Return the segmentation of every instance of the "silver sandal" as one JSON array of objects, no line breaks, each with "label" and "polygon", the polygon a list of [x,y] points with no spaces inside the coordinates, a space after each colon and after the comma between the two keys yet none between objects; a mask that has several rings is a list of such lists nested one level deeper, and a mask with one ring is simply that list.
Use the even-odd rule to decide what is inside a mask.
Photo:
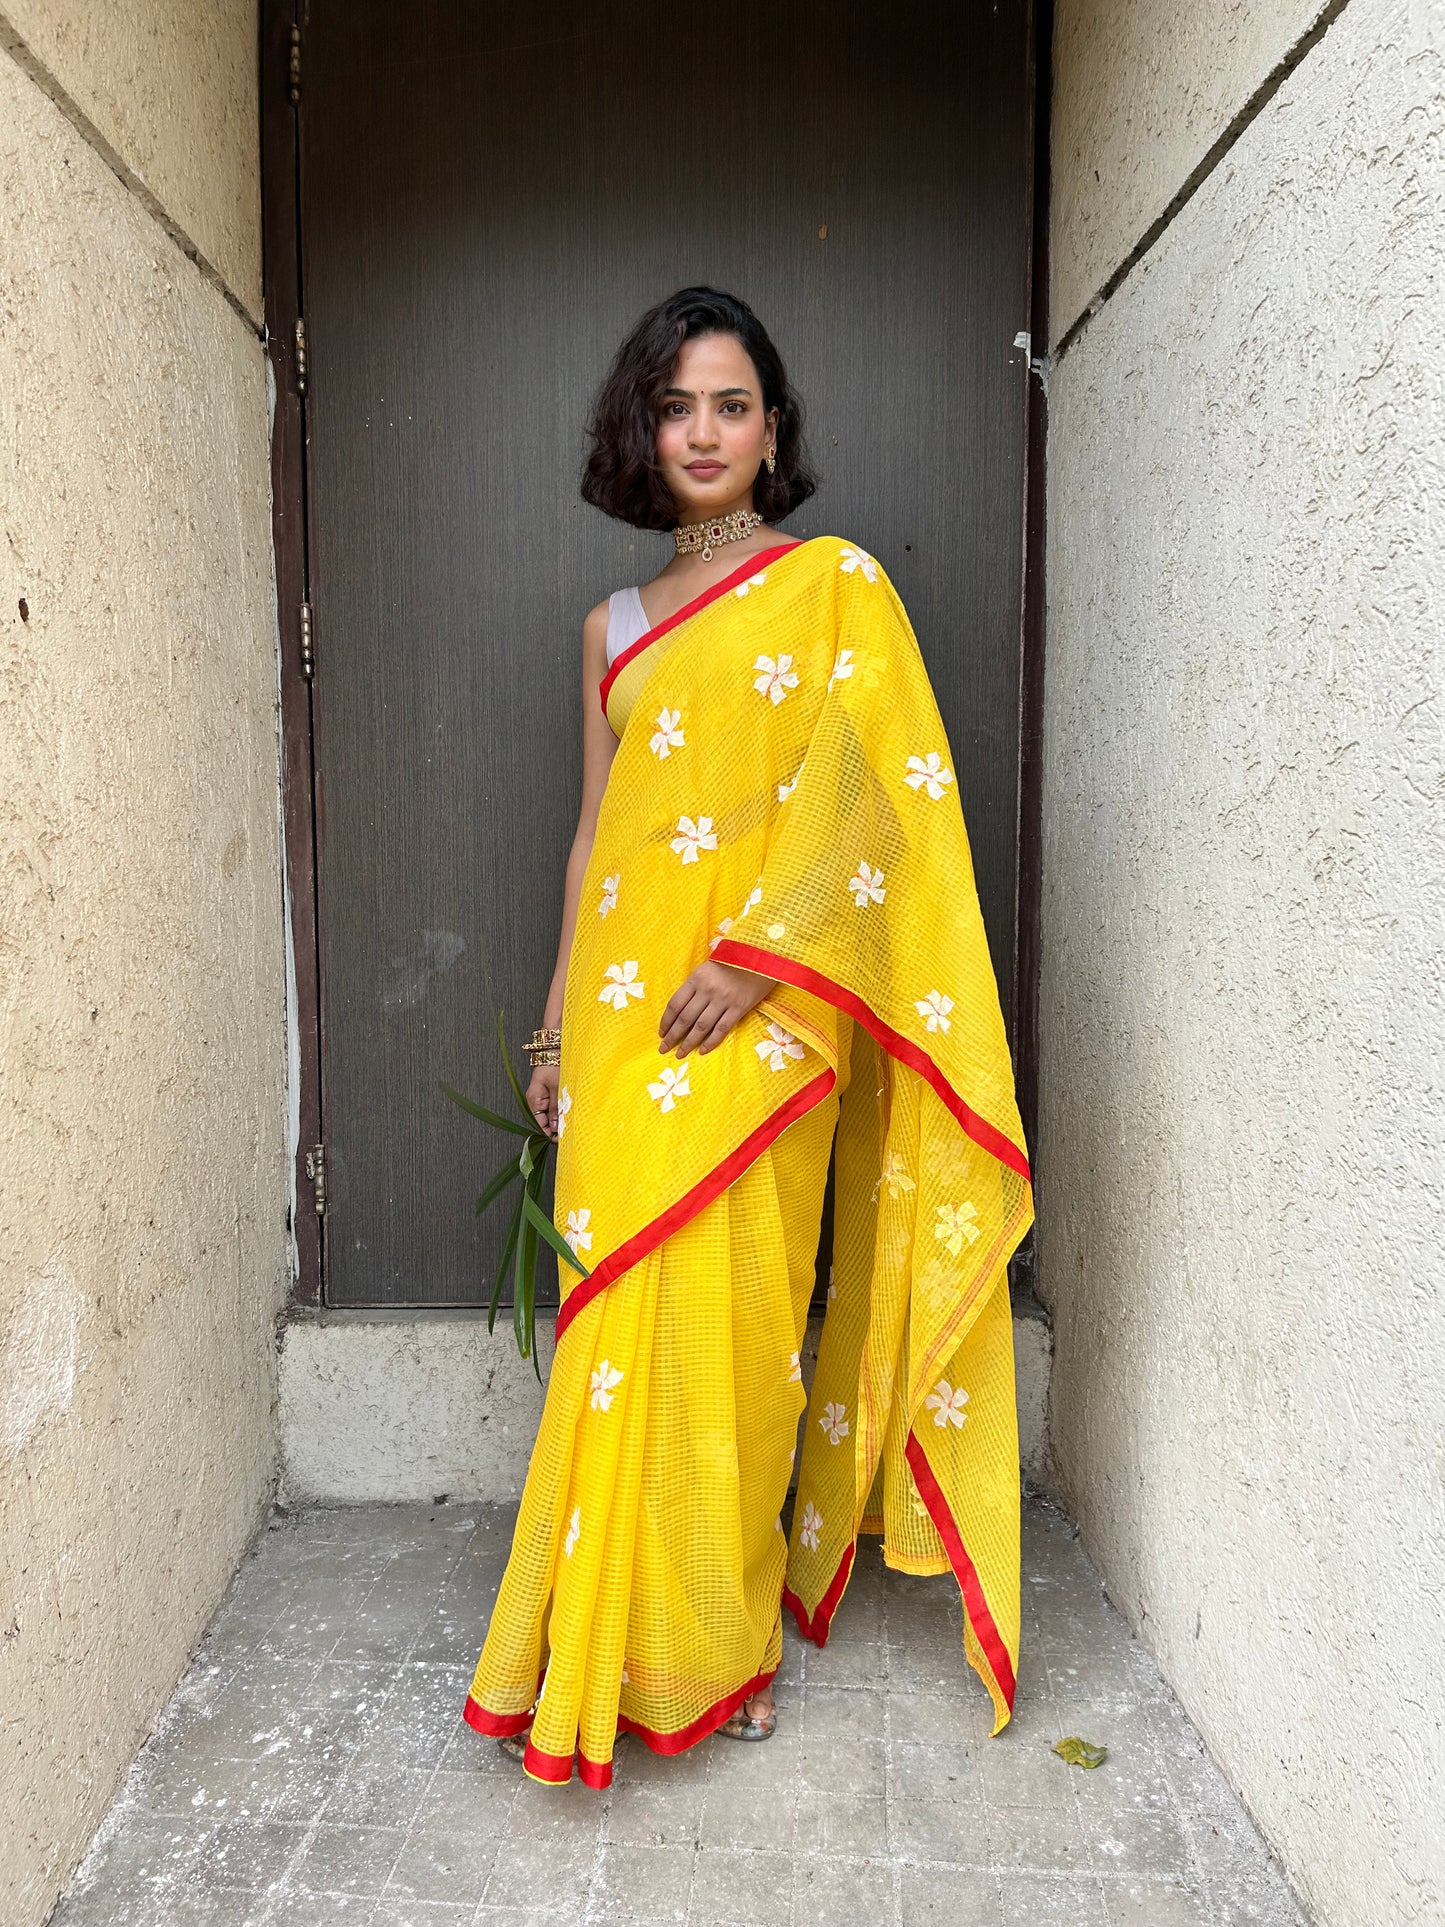
[{"label": "silver sandal", "polygon": [[747,1713],[747,1701],[715,1730],[730,1738],[749,1742],[762,1741],[771,1737],[776,1730],[777,1718],[776,1704],[765,1716],[759,1717]]},{"label": "silver sandal", "polygon": [[498,1740],[498,1746],[503,1753],[520,1762],[524,1760],[530,1729],[526,1729],[521,1734],[500,1736]]}]

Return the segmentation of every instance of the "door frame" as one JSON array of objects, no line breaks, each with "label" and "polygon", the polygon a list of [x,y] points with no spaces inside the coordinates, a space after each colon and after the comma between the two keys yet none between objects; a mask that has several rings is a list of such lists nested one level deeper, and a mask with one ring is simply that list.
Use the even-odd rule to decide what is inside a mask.
[{"label": "door frame", "polygon": [[290,1224],[296,1260],[290,1302],[318,1309],[324,1302],[324,1165],[318,1170],[312,1158],[324,1141],[321,1106],[321,1036],[316,814],[311,699],[306,487],[304,317],[300,244],[299,126],[303,0],[262,0],[260,11],[260,107],[263,287],[266,349],[273,378],[271,441],[272,521],[278,624],[284,928],[288,990],[288,1107],[298,1124],[290,1182]]},{"label": "door frame", "polygon": [[[318,820],[312,726],[312,673],[316,660],[311,629],[306,487],[305,293],[301,272],[299,115],[305,100],[305,0],[261,0],[259,44],[263,283],[267,353],[274,381],[271,468],[278,633],[285,924],[288,992],[288,1101],[297,1125],[290,1214],[296,1256],[290,1303],[315,1310],[324,1305],[326,1219],[321,1063],[322,1018],[317,881]],[[1053,0],[1030,0],[1028,48],[1033,154],[1030,194],[1027,411],[1025,429],[1019,711],[1020,732],[1014,1004],[1014,1056],[1019,1107],[1037,1178],[1038,1012],[1042,835],[1042,738],[1045,635],[1045,459],[1047,438],[1049,145]],[[1016,1255],[1010,1276],[1015,1304],[1032,1304],[1033,1232]]]}]

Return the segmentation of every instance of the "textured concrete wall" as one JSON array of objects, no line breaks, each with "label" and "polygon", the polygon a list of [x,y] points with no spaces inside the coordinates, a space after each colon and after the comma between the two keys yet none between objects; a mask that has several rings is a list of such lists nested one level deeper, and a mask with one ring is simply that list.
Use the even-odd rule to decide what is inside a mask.
[{"label": "textured concrete wall", "polygon": [[[279,1376],[283,1494],[289,1504],[343,1504],[480,1498],[493,1501],[519,1497],[542,1408],[543,1388],[516,1353],[510,1325],[500,1321],[494,1336],[479,1317],[340,1316],[295,1318],[285,1329]],[[1027,1476],[1041,1473],[1049,1360],[1049,1330],[1038,1318],[1014,1321],[1021,1460]],[[551,1362],[551,1327],[547,1320],[540,1353],[544,1376]],[[802,1360],[807,1383],[818,1337],[815,1324]]]},{"label": "textured concrete wall", "polygon": [[[425,1502],[440,1498],[502,1500],[519,1498],[542,1409],[543,1389],[517,1352],[508,1313],[500,1316],[496,1333],[489,1335],[484,1317],[332,1316],[293,1318],[284,1329],[279,1375],[283,1497],[287,1505]],[[547,1374],[552,1357],[552,1319],[538,1320],[540,1364]]]},{"label": "textured concrete wall", "polygon": [[1263,80],[1321,13],[1325,0],[1194,0],[1190,5],[1171,5],[1162,0],[1057,0],[1054,51],[1057,83],[1052,113],[1051,308],[1053,337],[1059,340],[1168,205]]},{"label": "textured concrete wall", "polygon": [[[1445,578],[1441,509],[1445,462],[1445,8],[1436,0],[1352,0],[1054,369],[1050,421],[1040,1291],[1056,1315],[1050,1424],[1058,1479],[1113,1596],[1135,1622],[1317,1914],[1330,1927],[1445,1919],[1445,1712],[1439,1658],[1445,1642],[1445,1295],[1440,1242],[1445,851],[1438,674]],[[1137,9],[1163,32],[1176,15],[1162,2]],[[1174,77],[1180,101],[1192,99],[1198,65]]]},{"label": "textured concrete wall", "polygon": [[87,120],[118,161],[154,199],[154,211],[179,232],[259,324],[262,313],[258,139],[258,0],[0,0],[0,45],[11,45],[66,104]]},{"label": "textured concrete wall", "polygon": [[[280,884],[265,370],[258,337],[26,71],[0,52],[0,947],[0,1757],[0,1920],[13,1927],[41,1922],[176,1678],[267,1505],[275,1455],[273,1325],[286,1285]],[[201,74],[190,112],[206,118]]]}]

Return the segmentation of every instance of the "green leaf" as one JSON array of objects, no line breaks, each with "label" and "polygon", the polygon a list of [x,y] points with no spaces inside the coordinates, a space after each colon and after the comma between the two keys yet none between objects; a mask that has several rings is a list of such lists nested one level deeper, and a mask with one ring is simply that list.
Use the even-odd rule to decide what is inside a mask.
[{"label": "green leaf", "polygon": [[538,1241],[536,1225],[544,1215],[540,1209],[540,1195],[545,1176],[545,1164],[539,1160],[533,1167],[525,1182],[521,1201],[526,1219],[522,1235],[526,1249],[524,1262],[520,1265],[517,1298],[514,1302],[514,1320],[521,1356],[533,1358],[534,1368],[540,1375],[535,1346],[535,1310],[536,1264]]},{"label": "green leaf", "polygon": [[523,1223],[522,1201],[519,1197],[513,1213],[491,1296],[489,1312],[489,1333],[494,1331],[496,1318],[505,1279]]},{"label": "green leaf", "polygon": [[528,1284],[535,1279],[536,1234],[529,1222],[524,1222],[516,1253],[514,1272],[514,1297],[513,1310],[514,1334],[520,1355],[524,1358],[530,1356],[530,1336],[528,1328],[527,1307]]},{"label": "green leaf", "polygon": [[512,1183],[523,1175],[519,1159],[511,1158],[490,1180],[477,1200],[475,1214],[480,1215],[486,1207]]},{"label": "green leaf", "polygon": [[514,1277],[514,1331],[520,1355],[525,1358],[531,1355],[532,1332],[528,1306],[529,1295],[534,1297],[537,1236],[533,1223],[526,1213],[528,1198],[534,1203],[544,1175],[544,1165],[535,1164],[526,1177],[520,1204],[525,1218],[517,1249]]},{"label": "green leaf", "polygon": [[520,1083],[506,1043],[503,1011],[497,1010],[495,1018],[495,1028],[508,1077],[516,1096],[522,1113],[526,1120],[526,1127],[529,1132],[536,1132],[536,1118],[528,1107],[524,1089]]},{"label": "green leaf", "polygon": [[1054,1746],[1052,1750],[1066,1762],[1090,1769],[1096,1768],[1107,1759],[1107,1748],[1090,1743],[1077,1736],[1061,1738]]},{"label": "green leaf", "polygon": [[468,1113],[493,1126],[520,1135],[526,1135],[535,1130],[535,1118],[526,1127],[465,1097],[444,1082],[439,1080],[442,1089],[454,1103]]},{"label": "green leaf", "polygon": [[[473,1102],[442,1081],[441,1088],[456,1105],[487,1123],[525,1138],[517,1158],[503,1167],[488,1182],[475,1206],[478,1215],[520,1176],[523,1188],[511,1218],[489,1305],[489,1331],[493,1331],[509,1266],[514,1280],[514,1331],[521,1356],[531,1357],[540,1383],[541,1376],[535,1341],[536,1264],[539,1236],[587,1276],[540,1206],[540,1194],[545,1177],[546,1157],[553,1140],[539,1131],[507,1045],[503,1010],[494,1006],[494,1025],[503,1063],[523,1121],[518,1122]],[[494,1002],[485,944],[480,946],[480,961],[489,1004]]]},{"label": "green leaf", "polygon": [[584,1278],[589,1276],[590,1272],[556,1228],[552,1220],[524,1189],[523,1202],[524,1211],[540,1237],[546,1241],[561,1259]]},{"label": "green leaf", "polygon": [[501,1062],[507,1066],[507,1078],[522,1109],[528,1131],[535,1131],[539,1124],[526,1105],[526,1093],[516,1078],[516,1069],[512,1068],[512,1057],[507,1046],[507,1034],[503,1020],[507,1014],[495,1006],[491,984],[491,965],[487,964],[487,947],[485,942],[478,947],[482,964],[482,982],[487,988],[487,1002],[494,1005],[491,1021],[497,1032],[497,1043],[501,1044]]},{"label": "green leaf", "polygon": [[[525,1311],[525,1327],[527,1339],[527,1351],[531,1356],[537,1380],[541,1383],[540,1364],[537,1352],[535,1326],[535,1261],[536,1251],[534,1246],[531,1263],[525,1285],[526,1298]],[[524,1190],[524,1205],[530,1205],[536,1210],[536,1201]]]}]

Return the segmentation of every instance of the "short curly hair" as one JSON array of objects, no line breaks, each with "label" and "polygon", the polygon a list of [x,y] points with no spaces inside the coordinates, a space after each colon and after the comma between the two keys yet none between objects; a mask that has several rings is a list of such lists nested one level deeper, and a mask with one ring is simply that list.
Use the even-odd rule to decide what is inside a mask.
[{"label": "short curly hair", "polygon": [[754,506],[768,524],[779,522],[815,493],[817,485],[803,440],[803,406],[788,381],[784,365],[765,328],[747,304],[726,292],[701,285],[680,290],[649,309],[626,335],[595,398],[587,430],[589,444],[580,489],[587,503],[632,526],[658,531],[671,529],[679,519],[678,507],[659,470],[656,452],[658,408],[685,340],[725,333],[737,337],[758,372],[765,410],[778,409],[775,471],[760,468],[754,488]]}]

